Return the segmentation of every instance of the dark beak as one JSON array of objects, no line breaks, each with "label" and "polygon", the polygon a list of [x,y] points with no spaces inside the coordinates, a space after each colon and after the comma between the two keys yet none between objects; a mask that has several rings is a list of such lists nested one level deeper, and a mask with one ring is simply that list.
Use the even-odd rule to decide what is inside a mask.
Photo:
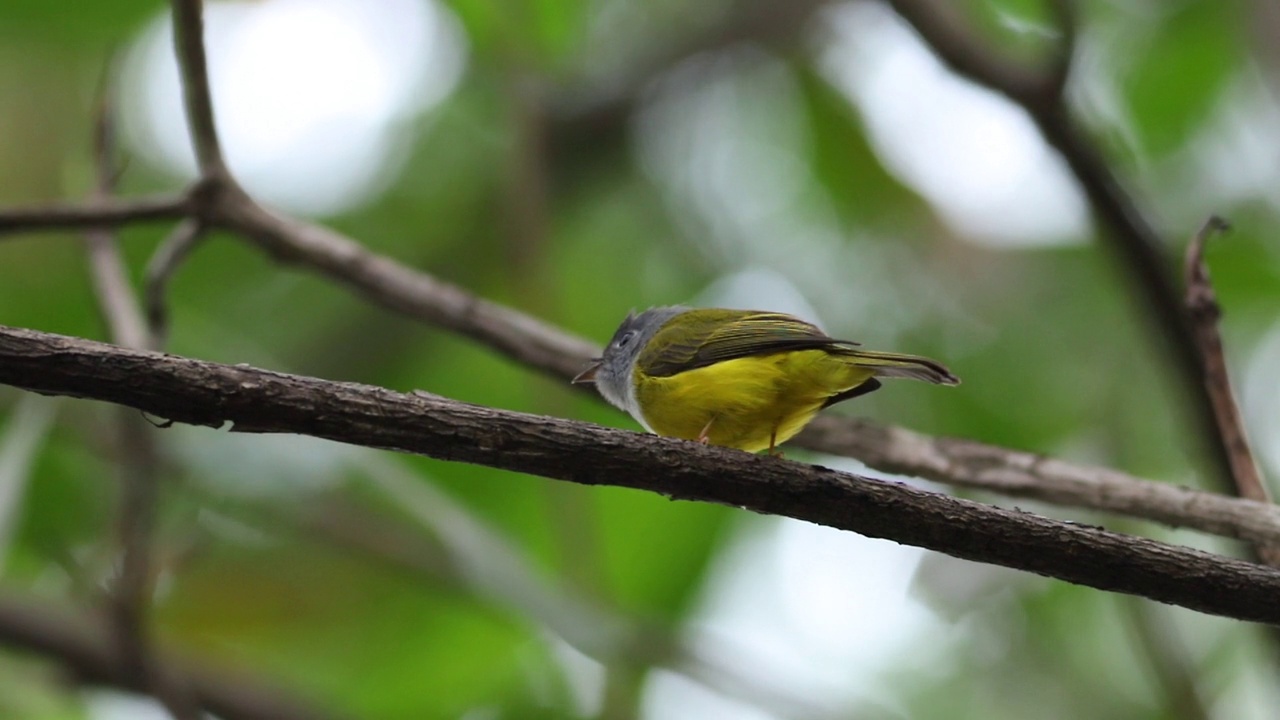
[{"label": "dark beak", "polygon": [[596,375],[602,363],[602,358],[594,358],[586,368],[571,380],[571,384],[593,384],[596,379]]}]

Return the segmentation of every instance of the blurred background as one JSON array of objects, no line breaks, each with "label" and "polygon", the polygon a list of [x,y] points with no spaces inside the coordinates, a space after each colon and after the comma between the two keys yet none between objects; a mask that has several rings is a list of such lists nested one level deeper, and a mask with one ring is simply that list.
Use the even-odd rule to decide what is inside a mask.
[{"label": "blurred background", "polygon": [[[1170,361],[1064,165],[1017,106],[950,73],[887,7],[879,2],[603,0],[207,0],[207,34],[216,111],[232,170],[261,201],[339,229],[375,251],[602,342],[629,309],[678,302],[794,311],[865,345],[941,358],[965,381],[956,391],[897,383],[836,411],[1110,467],[1161,481],[1211,487]],[[1275,718],[1280,711],[1275,648],[1257,628],[787,520],[612,488],[594,488],[309,440],[176,427],[159,433],[163,486],[156,538],[155,632],[183,653],[242,670],[354,718],[642,718],[646,720],[817,718]],[[1082,1],[1071,104],[1170,245],[1171,259],[1210,212],[1226,215],[1236,228],[1208,250],[1242,408],[1267,475],[1280,474],[1280,7],[1270,0]],[[172,353],[443,395],[469,402],[637,428],[620,412],[464,340],[377,308],[308,273],[280,266],[232,236],[212,235],[172,281]],[[0,206],[86,197],[93,185],[91,130],[95,93],[107,71],[118,99],[125,195],[177,189],[193,177],[166,5],[150,0],[0,2]],[[63,604],[91,607],[113,571],[119,414],[106,405],[44,398],[0,388],[0,585]],[[105,339],[78,236],[43,233],[0,240],[0,323]],[[0,717],[45,720],[167,717],[145,697],[78,687],[48,658],[0,647]],[[1040,0],[966,0],[956,3],[992,49],[1033,66],[1060,36]],[[1238,546],[1136,522],[1020,502],[1022,508],[1230,553]],[[120,238],[135,280],[168,226],[129,227]],[[857,463],[789,450],[789,456],[859,471]]]}]

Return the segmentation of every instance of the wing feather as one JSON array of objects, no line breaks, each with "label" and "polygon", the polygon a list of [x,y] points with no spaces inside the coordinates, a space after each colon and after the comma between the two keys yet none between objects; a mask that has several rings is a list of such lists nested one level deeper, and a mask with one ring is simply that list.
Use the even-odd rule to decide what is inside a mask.
[{"label": "wing feather", "polygon": [[769,354],[790,350],[819,349],[835,350],[853,348],[857,343],[832,339],[814,325],[786,314],[769,312],[714,309],[696,309],[678,316],[678,322],[670,323],[656,334],[638,360],[647,373],[654,376],[668,376],[732,359]]}]

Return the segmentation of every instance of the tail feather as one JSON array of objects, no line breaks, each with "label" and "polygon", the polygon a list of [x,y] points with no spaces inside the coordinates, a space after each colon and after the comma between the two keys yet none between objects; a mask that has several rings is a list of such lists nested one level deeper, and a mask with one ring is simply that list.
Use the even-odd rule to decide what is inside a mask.
[{"label": "tail feather", "polygon": [[841,353],[851,358],[856,365],[873,370],[878,377],[909,378],[944,385],[958,385],[961,381],[940,363],[924,357],[893,353],[848,348]]}]

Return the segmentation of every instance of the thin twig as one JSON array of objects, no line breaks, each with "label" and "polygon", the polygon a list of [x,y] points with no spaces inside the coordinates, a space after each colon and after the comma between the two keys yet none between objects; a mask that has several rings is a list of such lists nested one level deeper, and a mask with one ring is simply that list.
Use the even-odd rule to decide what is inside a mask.
[{"label": "thin twig", "polygon": [[585,484],[643,489],[679,499],[713,502],[797,519],[934,550],[970,560],[1020,569],[1104,590],[1123,592],[1224,616],[1280,625],[1280,570],[1142,538],[1064,522],[806,464],[583,423],[471,405],[420,393],[404,394],[366,385],[336,382],[126,349],[87,340],[0,326],[0,382],[47,394],[76,396],[117,403],[178,422],[245,432],[303,434],[352,444],[407,452]]},{"label": "thin twig", "polygon": [[157,248],[147,264],[144,281],[145,306],[150,349],[162,349],[167,343],[169,320],[166,300],[169,282],[184,261],[205,236],[205,225],[200,219],[188,218],[181,222]]},{"label": "thin twig", "polygon": [[142,222],[177,220],[192,214],[193,209],[187,196],[169,193],[127,199],[101,198],[87,202],[69,203],[52,203],[37,207],[8,209],[0,212],[0,236],[38,231],[71,230],[83,230],[91,228],[111,228]]},{"label": "thin twig", "polygon": [[126,347],[137,348],[148,347],[146,326],[141,322],[141,313],[137,307],[136,300],[127,284],[127,274],[112,233],[108,230],[90,230],[85,233],[86,245],[91,271],[91,279],[99,309],[113,341]]},{"label": "thin twig", "polygon": [[580,372],[585,362],[599,350],[597,345],[524,313],[478,297],[461,288],[371,252],[357,242],[323,226],[315,225],[268,210],[240,193],[229,193],[217,207],[217,223],[246,237],[277,260],[301,266],[328,277],[378,305],[454,331],[494,349],[530,367],[566,380]]},{"label": "thin twig", "polygon": [[214,118],[204,32],[202,0],[172,0],[175,52],[180,66],[186,113],[198,164],[203,177],[223,179],[228,177]]},{"label": "thin twig", "polygon": [[[1217,431],[1228,450],[1235,490],[1239,496],[1262,503],[1270,503],[1270,498],[1259,468],[1254,458],[1233,393],[1218,325],[1221,312],[1204,258],[1205,245],[1212,236],[1230,228],[1226,221],[1215,216],[1208,219],[1204,225],[1192,238],[1185,256],[1186,308],[1203,358],[1204,370],[1203,382],[1212,401]],[[1280,544],[1261,544],[1258,548],[1259,557],[1272,566],[1280,566]]]},{"label": "thin twig", "polygon": [[[130,287],[126,270],[112,230],[105,227],[93,227],[85,231],[91,278],[100,311],[112,341],[137,350],[146,347],[146,330],[134,295]],[[109,80],[104,77],[94,117],[93,145],[96,173],[96,182],[91,202],[106,202],[113,196],[120,173],[115,161],[115,134],[112,109],[108,90]]]}]

